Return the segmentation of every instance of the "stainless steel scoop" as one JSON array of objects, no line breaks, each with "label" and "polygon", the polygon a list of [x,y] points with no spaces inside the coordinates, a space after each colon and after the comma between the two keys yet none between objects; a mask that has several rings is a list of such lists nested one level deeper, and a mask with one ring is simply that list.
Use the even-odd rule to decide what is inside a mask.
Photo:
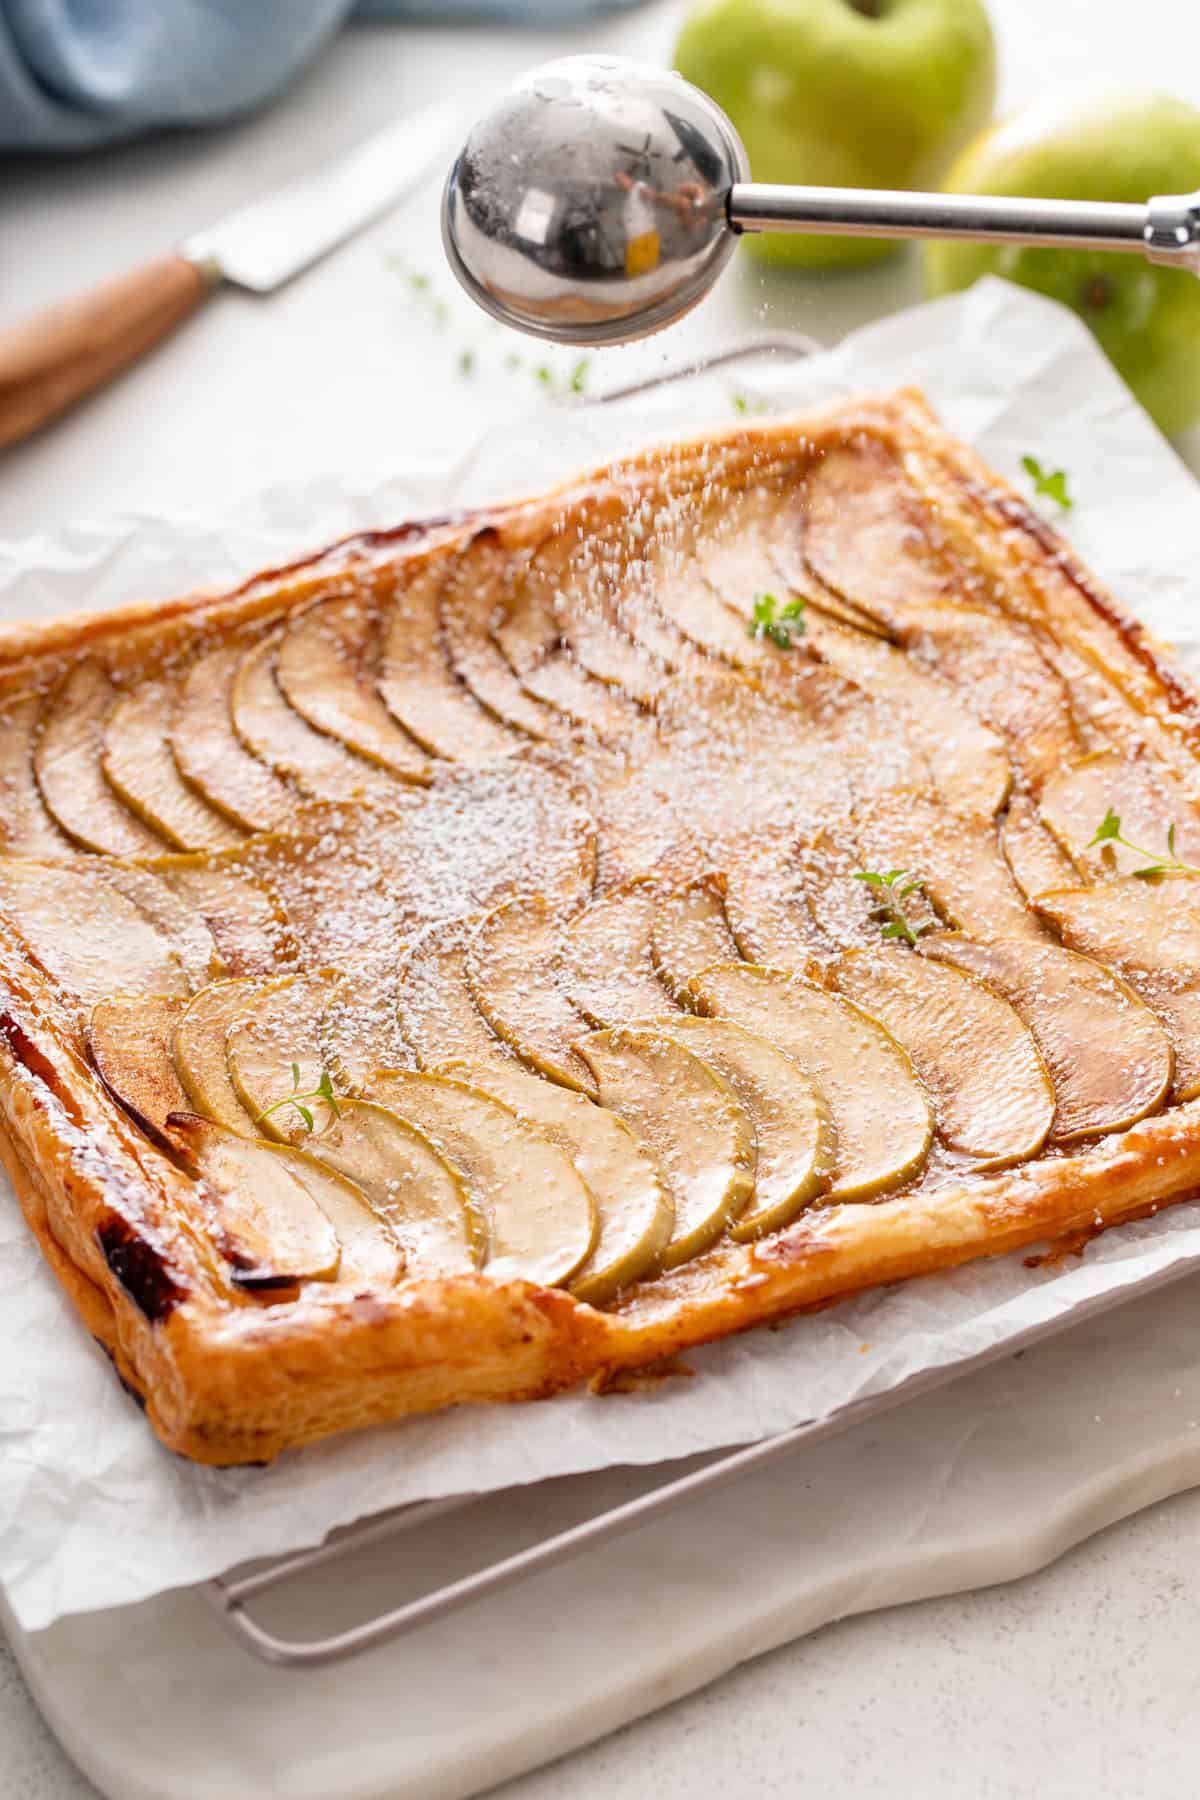
[{"label": "stainless steel scoop", "polygon": [[673,73],[610,57],[579,56],[554,61],[527,74],[476,124],[450,172],[443,203],[443,237],[450,264],[467,292],[492,316],[527,333],[569,344],[606,345],[646,336],[675,321],[701,299],[722,271],[741,232],[770,230],[894,238],[954,238],[1144,253],[1150,260],[1200,273],[1200,194],[1155,198],[1143,205],[755,184],[750,182],[747,156],[728,118],[708,97]]}]

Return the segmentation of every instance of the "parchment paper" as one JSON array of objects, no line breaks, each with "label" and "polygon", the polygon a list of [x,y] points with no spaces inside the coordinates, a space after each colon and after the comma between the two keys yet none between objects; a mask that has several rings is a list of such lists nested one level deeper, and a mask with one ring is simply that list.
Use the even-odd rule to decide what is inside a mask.
[{"label": "parchment paper", "polygon": [[[0,1578],[20,1623],[35,1630],[64,1614],[127,1604],[251,1558],[317,1542],[333,1527],[409,1499],[505,1486],[616,1463],[649,1463],[773,1434],[972,1355],[1173,1266],[1200,1260],[1200,1210],[1187,1205],[1106,1234],[1061,1267],[1029,1270],[1020,1255],[924,1279],[689,1355],[695,1378],[601,1400],[581,1394],[519,1407],[472,1407],[369,1431],[284,1456],[268,1469],[204,1471],[162,1450],[57,1288],[5,1187],[0,1193]],[[915,309],[858,332],[837,351],[806,364],[696,382],[637,410],[577,409],[548,453],[544,440],[485,442],[458,470],[393,472],[370,492],[347,492],[337,483],[265,493],[255,506],[218,522],[137,517],[0,546],[0,612],[9,617],[43,615],[227,581],[360,525],[387,523],[453,502],[513,492],[618,448],[712,419],[728,422],[733,386],[777,410],[819,398],[912,382],[923,386],[949,426],[1014,478],[1024,452],[1068,471],[1075,502],[1064,529],[1105,582],[1156,631],[1185,648],[1198,637],[1191,574],[1200,532],[1200,491],[1070,313],[994,280],[968,294]]]}]

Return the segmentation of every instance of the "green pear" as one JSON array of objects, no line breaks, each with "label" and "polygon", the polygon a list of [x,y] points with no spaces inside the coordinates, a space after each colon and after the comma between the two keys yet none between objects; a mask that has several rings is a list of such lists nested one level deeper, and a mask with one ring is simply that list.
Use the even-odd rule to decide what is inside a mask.
[{"label": "green pear", "polygon": [[[993,37],[982,0],[699,0],[687,16],[675,53],[675,68],[724,108],[744,142],[756,182],[919,189],[936,187],[956,154],[990,116],[995,80]],[[898,246],[878,239],[747,233],[747,251],[765,261],[810,269],[860,265],[891,254]]]},{"label": "green pear", "polygon": [[[1178,433],[1200,416],[1200,282],[1187,272],[1151,265],[1141,256],[1092,251],[945,242],[924,247],[928,289],[935,295],[966,288],[984,273],[996,273],[1066,304],[1082,316],[1131,389],[1166,434]],[[1154,194],[1181,194],[1200,188],[1200,109],[1166,95],[1093,90],[1045,99],[993,127],[964,152],[948,176],[949,191],[1143,203]]]}]

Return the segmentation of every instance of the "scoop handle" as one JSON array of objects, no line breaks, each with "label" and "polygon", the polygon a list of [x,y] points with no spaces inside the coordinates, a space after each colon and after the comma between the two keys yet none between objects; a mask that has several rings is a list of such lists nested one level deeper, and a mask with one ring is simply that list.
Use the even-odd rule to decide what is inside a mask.
[{"label": "scoop handle", "polygon": [[1178,265],[1200,274],[1200,195],[1158,197],[1144,204],[815,187],[743,183],[729,190],[726,213],[732,229],[741,232],[774,231],[893,238],[955,239],[1144,253],[1154,261]]},{"label": "scoop handle", "polygon": [[190,316],[213,286],[209,272],[176,253],[125,272],[67,300],[56,302],[0,331],[0,448],[28,437],[96,389],[110,381]]}]

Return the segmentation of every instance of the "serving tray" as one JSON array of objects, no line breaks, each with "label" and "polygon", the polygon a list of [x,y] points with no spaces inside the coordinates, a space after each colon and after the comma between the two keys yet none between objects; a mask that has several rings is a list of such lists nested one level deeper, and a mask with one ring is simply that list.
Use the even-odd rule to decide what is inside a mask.
[{"label": "serving tray", "polygon": [[[709,1682],[737,1664],[837,1618],[1026,1575],[1118,1519],[1200,1482],[1200,1278],[1194,1275],[812,1448],[618,1541],[345,1665],[294,1673],[255,1662],[231,1643],[198,1589],[177,1592],[128,1608],[67,1619],[28,1635],[3,1616],[27,1681],[62,1745],[109,1800],[215,1800],[246,1792],[311,1800],[458,1800],[570,1751]],[[314,1575],[274,1596],[269,1617],[278,1630],[308,1637],[556,1530],[587,1512],[643,1492],[676,1466],[657,1474],[617,1469],[507,1493]]]}]

